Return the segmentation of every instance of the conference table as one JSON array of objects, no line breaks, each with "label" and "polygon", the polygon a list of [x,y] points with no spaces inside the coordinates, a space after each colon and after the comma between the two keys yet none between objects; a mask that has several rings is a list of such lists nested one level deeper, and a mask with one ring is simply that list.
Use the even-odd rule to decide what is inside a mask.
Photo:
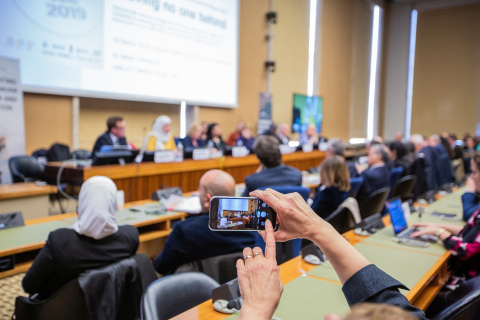
[{"label": "conference table", "polygon": [[[425,310],[442,287],[450,275],[447,269],[447,263],[450,255],[441,242],[431,244],[426,248],[411,247],[399,244],[393,241],[393,229],[390,225],[389,218],[385,216],[384,221],[387,226],[373,235],[367,237],[356,235],[353,230],[342,235],[371,262],[407,286],[410,290],[400,290],[413,305]],[[284,287],[284,291],[278,307],[274,315],[281,319],[322,319],[327,313],[335,313],[343,316],[349,311],[349,307],[341,289],[341,283],[332,266],[328,261],[319,266],[308,264],[300,256],[283,263],[280,267],[280,277]],[[464,225],[461,220],[462,214],[461,196],[464,192],[464,187],[457,191],[444,197],[425,208],[421,208],[422,214],[413,213],[408,222],[438,222]],[[175,317],[176,320],[210,319],[214,320],[227,319],[236,319],[237,315],[223,314],[214,310],[212,301],[209,300]],[[430,214],[435,211],[439,212],[456,214],[455,220],[445,220]]]},{"label": "conference table", "polygon": [[[15,265],[13,269],[0,272],[0,278],[6,277],[27,271],[30,267],[35,257],[43,246],[44,246],[50,232],[59,228],[71,228],[77,219],[77,213],[68,213],[41,218],[28,220],[25,221],[25,226],[16,227],[8,229],[0,230],[0,266],[2,265],[2,261],[12,256],[15,258]],[[166,238],[170,233],[175,223],[186,218],[187,214],[183,212],[179,212],[169,211],[163,214],[154,214],[160,207],[159,203],[149,200],[127,203],[124,208],[117,210],[117,224],[120,225],[130,224],[136,226],[139,232],[139,247],[136,253],[143,253],[152,258],[156,257],[163,249]]]},{"label": "conference table", "polygon": [[0,185],[0,214],[21,211],[24,219],[32,219],[41,217],[48,213],[49,205],[49,198],[50,194],[57,194],[57,187],[49,185],[39,185],[33,182],[25,182],[23,183],[16,183],[5,185]]}]

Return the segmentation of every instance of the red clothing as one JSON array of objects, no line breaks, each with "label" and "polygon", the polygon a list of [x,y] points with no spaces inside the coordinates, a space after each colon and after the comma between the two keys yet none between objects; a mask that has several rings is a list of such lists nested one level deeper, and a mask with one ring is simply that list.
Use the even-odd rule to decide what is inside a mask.
[{"label": "red clothing", "polygon": [[236,131],[232,133],[227,140],[226,144],[230,146],[235,146],[237,141],[239,137],[239,133],[237,133]]}]

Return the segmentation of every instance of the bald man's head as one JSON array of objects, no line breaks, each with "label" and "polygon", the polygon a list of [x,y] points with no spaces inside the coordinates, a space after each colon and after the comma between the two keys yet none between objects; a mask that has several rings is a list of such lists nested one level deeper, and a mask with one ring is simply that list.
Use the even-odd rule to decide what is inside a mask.
[{"label": "bald man's head", "polygon": [[235,196],[235,181],[231,175],[223,171],[219,170],[210,170],[203,175],[200,180],[198,190],[203,212],[207,212],[209,210],[211,197],[216,196]]}]

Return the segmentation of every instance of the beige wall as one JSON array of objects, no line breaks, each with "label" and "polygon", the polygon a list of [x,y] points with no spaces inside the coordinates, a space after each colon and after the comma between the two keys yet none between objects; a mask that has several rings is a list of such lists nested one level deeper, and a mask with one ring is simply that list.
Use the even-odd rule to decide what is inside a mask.
[{"label": "beige wall", "polygon": [[309,37],[309,0],[274,0],[274,10],[278,12],[278,21],[273,28],[273,58],[276,62],[276,69],[272,76],[272,115],[274,122],[292,124],[292,113],[293,93],[307,94],[308,59]]},{"label": "beige wall", "polygon": [[48,149],[53,143],[58,142],[72,147],[72,98],[63,96],[55,96],[24,93],[24,100],[25,127],[26,145],[26,153],[30,154],[34,151],[40,148],[44,148]]},{"label": "beige wall", "polygon": [[468,131],[474,134],[479,112],[480,66],[480,5],[476,4],[448,9],[421,12],[418,16],[417,39],[412,109],[412,133],[428,134],[444,131],[454,132],[461,136]]}]

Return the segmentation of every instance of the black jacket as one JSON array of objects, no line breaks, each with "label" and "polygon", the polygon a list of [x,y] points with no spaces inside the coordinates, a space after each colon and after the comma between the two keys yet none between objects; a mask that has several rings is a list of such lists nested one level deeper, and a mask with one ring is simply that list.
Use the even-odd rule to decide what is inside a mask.
[{"label": "black jacket", "polygon": [[139,245],[139,236],[136,227],[129,225],[124,226],[120,226],[115,234],[109,236],[98,240],[79,234],[73,229],[62,228],[51,232],[45,245],[34,260],[33,264],[26,274],[22,282],[22,285],[25,291],[30,294],[39,293],[38,298],[43,299],[47,297],[75,278],[81,273],[87,270],[102,267],[112,263],[134,255]]},{"label": "black jacket", "polygon": [[[97,139],[93,148],[92,155],[92,157],[95,153],[96,152],[100,151],[101,147],[105,145],[113,145],[113,143],[112,139],[111,139],[108,131],[107,131],[97,138]],[[127,141],[125,137],[121,138],[119,138],[118,143],[120,145],[127,145]]]}]

